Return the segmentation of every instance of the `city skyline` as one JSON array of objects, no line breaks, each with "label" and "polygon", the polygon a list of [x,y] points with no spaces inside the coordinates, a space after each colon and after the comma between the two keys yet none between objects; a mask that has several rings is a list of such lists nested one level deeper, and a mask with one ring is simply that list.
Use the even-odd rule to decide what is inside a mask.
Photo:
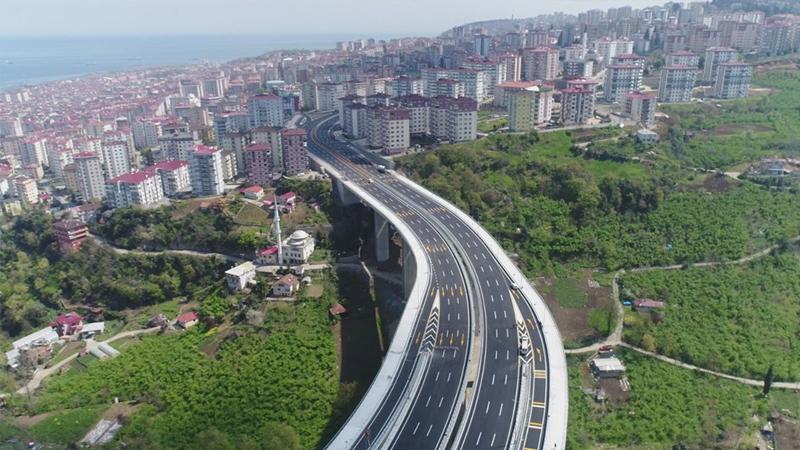
[{"label": "city skyline", "polygon": [[[538,5],[522,0],[506,1],[499,9],[497,4],[473,0],[436,2],[384,0],[373,8],[363,8],[363,4],[354,0],[319,3],[312,0],[300,0],[289,3],[280,3],[276,1],[234,0],[225,3],[225,10],[219,13],[207,14],[216,8],[211,1],[172,0],[166,3],[153,0],[122,0],[114,3],[114,8],[109,8],[107,2],[100,0],[85,0],[67,3],[55,0],[35,0],[24,2],[13,0],[12,5],[4,10],[5,21],[0,36],[21,36],[165,35],[280,35],[348,33],[385,34],[434,35],[463,23],[514,17],[522,18],[558,12],[575,14],[590,9],[603,9],[624,6],[639,8],[661,4],[652,0],[568,0],[546,5]],[[301,33],[296,21],[271,20],[274,11],[285,17],[304,16],[302,29],[310,32]],[[392,17],[390,24],[385,20]]]}]

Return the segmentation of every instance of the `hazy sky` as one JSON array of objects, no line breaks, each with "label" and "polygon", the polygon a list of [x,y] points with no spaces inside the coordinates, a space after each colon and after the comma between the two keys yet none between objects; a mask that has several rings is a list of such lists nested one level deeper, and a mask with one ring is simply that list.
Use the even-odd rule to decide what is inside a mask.
[{"label": "hazy sky", "polygon": [[145,34],[279,34],[380,33],[436,34],[460,23],[479,20],[509,17],[527,17],[558,11],[574,13],[594,8],[604,8],[627,5],[641,7],[663,3],[657,0],[411,0],[0,0],[0,35]]}]

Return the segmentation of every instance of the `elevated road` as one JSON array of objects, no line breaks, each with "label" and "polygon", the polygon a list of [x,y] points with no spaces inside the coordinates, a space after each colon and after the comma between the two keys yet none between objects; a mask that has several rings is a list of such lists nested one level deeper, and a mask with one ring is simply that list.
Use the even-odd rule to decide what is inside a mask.
[{"label": "elevated road", "polygon": [[513,448],[518,449],[563,449],[566,430],[567,400],[565,359],[558,331],[544,303],[495,241],[475,221],[449,203],[394,172],[381,173],[357,149],[333,138],[334,119],[330,117],[319,121],[305,123],[309,133],[309,151],[316,163],[327,170],[339,184],[392,223],[403,237],[405,246],[422,248],[414,254],[418,260],[416,286],[424,286],[421,296],[410,298],[392,347],[374,383],[345,426],[330,443],[328,448],[467,449]]}]

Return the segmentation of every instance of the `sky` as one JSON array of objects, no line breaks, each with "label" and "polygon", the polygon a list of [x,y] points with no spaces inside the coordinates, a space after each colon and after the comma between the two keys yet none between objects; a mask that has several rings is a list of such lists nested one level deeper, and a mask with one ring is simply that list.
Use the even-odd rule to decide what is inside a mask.
[{"label": "sky", "polygon": [[496,1],[478,0],[0,0],[0,36],[92,35],[154,35],[171,34],[196,35],[219,34],[351,34],[356,33],[426,35],[435,35],[461,23],[499,18],[528,17],[559,11],[575,13],[591,9],[624,6],[642,7],[664,3],[658,0],[502,0]]}]

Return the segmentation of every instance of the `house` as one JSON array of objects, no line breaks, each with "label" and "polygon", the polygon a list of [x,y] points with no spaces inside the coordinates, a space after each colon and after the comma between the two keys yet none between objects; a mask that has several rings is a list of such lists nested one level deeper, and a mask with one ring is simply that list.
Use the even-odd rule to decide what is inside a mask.
[{"label": "house", "polygon": [[255,263],[259,265],[274,265],[278,264],[278,246],[272,246],[256,251],[256,256]]},{"label": "house", "polygon": [[649,312],[655,310],[660,310],[664,308],[665,304],[664,302],[651,299],[647,298],[640,299],[634,300],[633,305],[634,309],[639,312]]},{"label": "house", "polygon": [[333,317],[342,317],[347,314],[347,311],[345,307],[339,303],[335,303],[330,309],[329,307],[329,314]]},{"label": "house", "polygon": [[187,329],[197,324],[199,319],[198,318],[198,314],[195,312],[187,312],[178,316],[175,320],[176,325],[184,329]]},{"label": "house", "polygon": [[637,142],[646,145],[653,145],[657,143],[659,139],[659,135],[654,131],[647,129],[641,129],[637,131],[636,136]]},{"label": "house", "polygon": [[245,188],[240,191],[245,198],[253,200],[261,200],[264,195],[264,189],[260,186],[251,186],[246,188]]},{"label": "house", "polygon": [[289,297],[294,295],[298,291],[299,287],[299,282],[296,276],[291,274],[284,275],[272,285],[273,295],[277,297]]},{"label": "house", "polygon": [[256,284],[255,278],[256,274],[255,265],[251,262],[247,261],[237,266],[232,268],[225,272],[227,284],[231,291],[240,291],[245,289],[250,284]]},{"label": "house", "polygon": [[45,349],[49,352],[52,347],[60,338],[57,332],[51,327],[47,327],[23,337],[17,340],[12,343],[12,350],[5,353],[7,364],[13,368],[19,367],[21,360],[21,353],[25,352],[32,348],[38,348]]},{"label": "house", "polygon": [[83,325],[81,316],[74,312],[71,312],[59,315],[50,326],[58,332],[59,336],[71,336],[79,332]]},{"label": "house", "polygon": [[296,202],[296,195],[293,191],[289,191],[277,197],[278,204],[289,207],[289,206],[293,207]]},{"label": "house", "polygon": [[93,323],[88,323],[83,326],[79,333],[79,339],[90,339],[100,334],[104,331],[105,327],[104,322],[91,322]]},{"label": "house", "polygon": [[625,373],[626,369],[622,362],[616,357],[612,356],[610,357],[599,357],[592,360],[590,364],[593,374],[598,378],[619,378]]}]

